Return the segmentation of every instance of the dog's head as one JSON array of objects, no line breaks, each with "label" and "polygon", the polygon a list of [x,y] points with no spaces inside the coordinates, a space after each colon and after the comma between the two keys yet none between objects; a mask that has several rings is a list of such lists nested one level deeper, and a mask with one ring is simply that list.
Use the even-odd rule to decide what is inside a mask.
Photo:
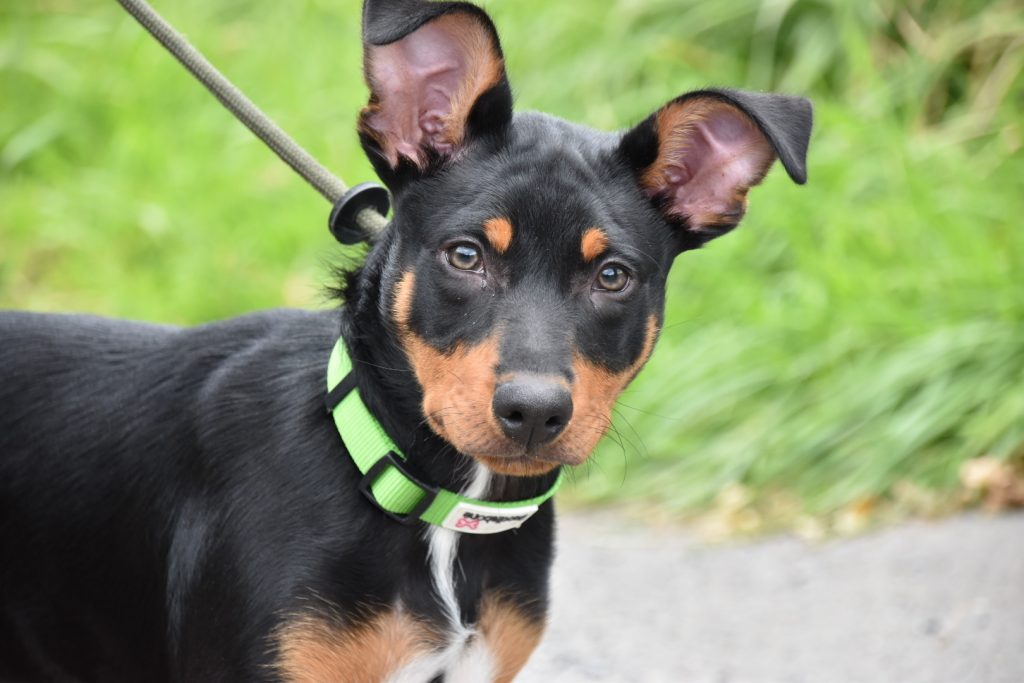
[{"label": "dog's head", "polygon": [[418,380],[424,417],[435,432],[464,453],[507,475],[538,475],[560,465],[585,461],[609,425],[612,404],[650,356],[662,322],[666,277],[675,256],[733,229],[745,213],[747,190],[759,183],[777,157],[798,184],[805,181],[805,157],[811,126],[811,104],[802,98],[721,90],[694,91],[676,98],[626,133],[602,133],[537,113],[512,114],[512,97],[497,33],[488,15],[472,4],[413,0],[368,0],[364,9],[365,76],[372,95],[358,122],[365,152],[396,199],[390,255],[381,280],[387,318]]}]

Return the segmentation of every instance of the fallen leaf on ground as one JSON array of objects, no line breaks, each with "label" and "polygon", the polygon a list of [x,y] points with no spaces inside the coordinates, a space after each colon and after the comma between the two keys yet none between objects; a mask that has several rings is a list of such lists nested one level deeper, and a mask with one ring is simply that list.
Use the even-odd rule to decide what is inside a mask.
[{"label": "fallen leaf on ground", "polygon": [[1024,506],[1024,472],[1009,462],[989,456],[984,456],[964,462],[959,471],[961,483],[969,492],[983,497],[985,507],[993,512],[1012,507]]}]

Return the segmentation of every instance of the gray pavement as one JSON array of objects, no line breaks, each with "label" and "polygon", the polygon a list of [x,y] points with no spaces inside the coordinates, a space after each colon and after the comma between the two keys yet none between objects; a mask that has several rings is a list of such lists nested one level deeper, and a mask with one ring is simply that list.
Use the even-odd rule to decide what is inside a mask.
[{"label": "gray pavement", "polygon": [[553,582],[553,615],[546,637],[517,683],[643,682],[654,683],[1024,683],[1024,514],[996,517],[969,515],[933,522],[912,522],[855,538],[811,544],[787,536],[724,546],[705,546],[685,532],[629,527],[616,517],[563,515]]}]

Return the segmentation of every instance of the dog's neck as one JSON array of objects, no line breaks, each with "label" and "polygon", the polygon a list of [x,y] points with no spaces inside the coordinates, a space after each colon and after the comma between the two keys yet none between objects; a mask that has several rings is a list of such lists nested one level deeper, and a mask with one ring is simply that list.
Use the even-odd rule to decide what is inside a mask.
[{"label": "dog's neck", "polygon": [[[373,254],[367,264],[350,282],[345,293],[346,304],[341,310],[341,333],[348,345],[361,397],[368,408],[405,456],[411,470],[434,485],[458,492],[471,485],[477,477],[477,468],[473,459],[457,451],[447,442],[436,435],[426,423],[421,409],[422,394],[406,355],[394,336],[392,327],[382,318],[382,311],[389,310],[380,285],[380,271],[373,267]],[[490,485],[479,497],[495,501],[526,499],[542,494],[554,484],[557,472],[539,477],[514,477],[496,474],[490,477]]]}]

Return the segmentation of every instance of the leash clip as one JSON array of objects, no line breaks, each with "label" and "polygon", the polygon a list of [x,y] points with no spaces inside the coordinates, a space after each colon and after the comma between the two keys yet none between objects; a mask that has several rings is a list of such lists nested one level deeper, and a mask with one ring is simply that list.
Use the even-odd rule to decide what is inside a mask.
[{"label": "leash clip", "polygon": [[[361,479],[358,488],[370,501],[386,515],[392,519],[405,525],[411,525],[421,521],[420,516],[430,507],[440,491],[437,487],[422,482],[408,472],[402,461],[394,451],[389,451],[374,463]],[[410,512],[404,515],[392,512],[381,505],[373,493],[372,486],[384,473],[388,466],[393,467],[406,479],[415,485],[424,492],[424,496]]]},{"label": "leash clip", "polygon": [[358,223],[357,217],[360,212],[369,208],[386,217],[390,209],[390,196],[386,188],[376,183],[368,182],[356,185],[350,189],[336,202],[329,217],[328,226],[331,233],[339,243],[349,245],[371,241],[377,236],[370,233]]}]

